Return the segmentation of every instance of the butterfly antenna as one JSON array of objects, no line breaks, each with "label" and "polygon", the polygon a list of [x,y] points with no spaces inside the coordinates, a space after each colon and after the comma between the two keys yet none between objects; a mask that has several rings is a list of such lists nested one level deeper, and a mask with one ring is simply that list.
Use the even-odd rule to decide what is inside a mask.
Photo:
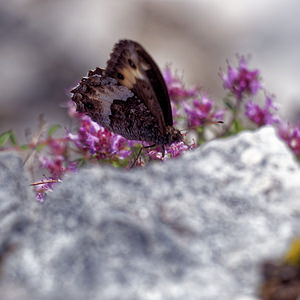
[{"label": "butterfly antenna", "polygon": [[224,121],[219,120],[217,121],[208,121],[207,124],[216,124],[214,125],[219,124],[224,124]]},{"label": "butterfly antenna", "polygon": [[[204,125],[208,124],[211,125],[211,124],[213,125],[224,124],[224,122],[220,120],[216,121],[206,120],[204,124]],[[192,127],[186,128],[179,130],[182,131],[188,131],[194,129],[195,129],[200,126],[194,126]]]}]

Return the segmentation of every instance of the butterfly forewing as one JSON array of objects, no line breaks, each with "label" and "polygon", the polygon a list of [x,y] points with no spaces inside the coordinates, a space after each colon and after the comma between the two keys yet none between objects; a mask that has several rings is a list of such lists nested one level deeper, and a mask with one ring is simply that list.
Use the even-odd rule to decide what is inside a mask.
[{"label": "butterfly forewing", "polygon": [[106,71],[106,75],[114,78],[119,81],[119,83],[129,88],[136,94],[139,99],[142,99],[153,115],[157,118],[159,127],[162,134],[165,134],[165,129],[167,125],[172,126],[173,122],[170,101],[168,94],[167,88],[160,71],[158,67],[151,57],[144,49],[142,46],[135,42],[127,40],[123,40],[116,44],[107,65]]}]

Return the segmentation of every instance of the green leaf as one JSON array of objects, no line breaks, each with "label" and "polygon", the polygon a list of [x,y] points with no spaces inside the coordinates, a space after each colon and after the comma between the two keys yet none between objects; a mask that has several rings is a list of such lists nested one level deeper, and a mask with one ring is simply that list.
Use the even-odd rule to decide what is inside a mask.
[{"label": "green leaf", "polygon": [[79,158],[72,161],[73,162],[77,162],[77,167],[79,168],[83,166],[87,163],[87,159],[84,157],[80,158]]},{"label": "green leaf", "polygon": [[43,150],[46,146],[47,145],[39,144],[41,145],[37,145],[35,149],[38,153],[39,152]]},{"label": "green leaf", "polygon": [[121,166],[121,165],[119,161],[117,160],[115,160],[111,162],[112,166],[116,168],[122,167]]},{"label": "green leaf", "polygon": [[26,150],[30,148],[29,145],[25,144],[26,145],[21,145],[20,148],[22,150]]},{"label": "green leaf", "polygon": [[235,134],[243,130],[243,129],[240,122],[236,119],[235,119],[233,123],[234,127],[234,130]]},{"label": "green leaf", "polygon": [[14,131],[10,130],[10,136],[9,134],[10,141],[13,146],[17,146],[18,144]]},{"label": "green leaf", "polygon": [[196,127],[196,129],[197,133],[202,134],[204,132],[204,128],[200,126]]},{"label": "green leaf", "polygon": [[225,101],[225,105],[232,111],[234,111],[234,107],[232,105],[229,101]]},{"label": "green leaf", "polygon": [[10,131],[9,131],[2,133],[0,136],[0,147],[4,145],[9,138],[10,136]]},{"label": "green leaf", "polygon": [[57,130],[61,128],[61,125],[57,124],[52,126],[51,126],[48,131],[48,136],[52,136]]},{"label": "green leaf", "polygon": [[13,146],[17,146],[18,145],[17,140],[15,136],[15,134],[12,130],[8,130],[10,131],[4,132],[4,133],[0,135],[0,147],[4,145],[9,139],[10,141]]}]

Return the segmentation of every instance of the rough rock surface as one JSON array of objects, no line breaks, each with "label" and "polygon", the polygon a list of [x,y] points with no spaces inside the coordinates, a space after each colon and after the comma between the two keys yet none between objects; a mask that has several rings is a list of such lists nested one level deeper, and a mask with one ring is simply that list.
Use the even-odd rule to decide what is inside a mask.
[{"label": "rough rock surface", "polygon": [[[100,166],[87,168],[68,178],[53,192],[44,204],[30,204],[35,201],[26,184],[20,162],[14,156],[0,155],[0,206],[1,224],[0,250],[7,236],[15,236],[14,222],[4,219],[26,220],[17,248],[1,262],[0,295],[5,295],[5,299],[131,299],[166,300],[170,299],[205,300],[220,299],[237,300],[256,299],[259,279],[259,264],[266,257],[275,257],[281,255],[292,238],[300,233],[300,168],[291,153],[277,137],[273,129],[267,127],[255,132],[245,132],[235,137],[210,142],[199,149],[186,154],[182,157],[163,164],[155,163],[145,168],[128,171]],[[14,213],[6,207],[14,206]]]}]

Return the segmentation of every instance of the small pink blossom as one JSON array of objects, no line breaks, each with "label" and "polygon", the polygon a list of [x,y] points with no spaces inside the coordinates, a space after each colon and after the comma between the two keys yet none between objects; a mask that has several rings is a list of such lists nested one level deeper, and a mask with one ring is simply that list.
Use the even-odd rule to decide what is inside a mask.
[{"label": "small pink blossom", "polygon": [[261,108],[258,104],[256,104],[251,100],[247,102],[246,107],[246,116],[255,123],[259,126],[267,125],[271,125],[279,122],[279,117],[275,116],[273,111],[277,111],[278,109],[277,105],[273,103],[273,101],[271,97],[267,96],[266,101],[265,107]]},{"label": "small pink blossom", "polygon": [[238,100],[241,100],[245,94],[252,96],[256,94],[258,90],[262,88],[259,78],[259,69],[252,70],[254,71],[249,70],[247,64],[247,60],[243,57],[239,57],[239,64],[237,68],[234,68],[228,64],[227,72],[221,72],[220,76],[223,81],[223,85],[225,89],[227,89],[231,92],[236,96]]},{"label": "small pink blossom", "polygon": [[170,158],[178,157],[180,155],[184,152],[191,148],[183,142],[178,142],[165,147],[165,153],[164,157],[163,157],[160,146],[153,149],[149,149],[147,152],[150,158],[154,160],[162,160],[164,161]]},{"label": "small pink blossom", "polygon": [[176,103],[173,101],[171,101],[171,103],[172,115],[174,120],[174,124],[176,124],[176,119],[182,117],[182,116],[178,108]]},{"label": "small pink blossom", "polygon": [[77,134],[75,134],[68,132],[67,135],[69,141],[73,142],[76,147],[82,152],[96,157],[98,159],[113,159],[115,158],[124,159],[130,156],[132,153],[126,139],[100,126],[94,122],[86,115],[79,114],[74,116],[79,119],[80,125]]},{"label": "small pink blossom", "polygon": [[168,157],[164,156],[164,158],[160,149],[150,149],[152,150],[148,150],[147,153],[150,158],[154,160],[164,160]]},{"label": "small pink blossom", "polygon": [[278,132],[279,136],[285,141],[290,148],[296,155],[300,155],[300,124],[296,125],[293,125],[286,121],[281,121],[279,125]]},{"label": "small pink blossom", "polygon": [[47,178],[45,178],[40,181],[41,182],[34,183],[35,187],[36,197],[37,200],[44,203],[46,195],[53,190],[53,186],[60,181],[59,179],[51,177]]},{"label": "small pink blossom", "polygon": [[177,157],[189,149],[189,146],[188,146],[182,142],[177,142],[179,143],[174,143],[170,145],[167,149],[167,153],[169,153],[172,158]]},{"label": "small pink blossom", "polygon": [[57,155],[53,157],[44,156],[40,156],[40,166],[48,170],[51,175],[55,177],[59,177],[65,172],[64,161],[64,157],[60,156],[61,155]]},{"label": "small pink blossom", "polygon": [[168,87],[172,86],[174,84],[180,84],[181,82],[181,80],[177,77],[179,76],[174,76],[172,73],[170,66],[166,66],[166,68],[164,70],[163,75],[165,82]]},{"label": "small pink blossom", "polygon": [[67,147],[67,141],[66,139],[62,140],[59,140],[59,141],[52,138],[51,138],[48,143],[48,147],[49,146],[51,150],[51,154],[54,155],[64,155],[66,153]]},{"label": "small pink blossom", "polygon": [[196,87],[188,89],[186,88],[185,87],[182,81],[177,75],[173,75],[169,66],[167,66],[164,71],[164,77],[168,90],[169,95],[171,100],[176,102],[185,99],[195,97],[199,91],[199,88]]},{"label": "small pink blossom", "polygon": [[190,104],[186,102],[184,102],[184,108],[187,116],[188,124],[189,128],[194,128],[199,126],[203,126],[211,121],[218,121],[222,120],[224,112],[224,110],[220,110],[215,112],[213,110],[213,101],[210,99],[205,95],[198,99],[194,99],[192,104]]}]

